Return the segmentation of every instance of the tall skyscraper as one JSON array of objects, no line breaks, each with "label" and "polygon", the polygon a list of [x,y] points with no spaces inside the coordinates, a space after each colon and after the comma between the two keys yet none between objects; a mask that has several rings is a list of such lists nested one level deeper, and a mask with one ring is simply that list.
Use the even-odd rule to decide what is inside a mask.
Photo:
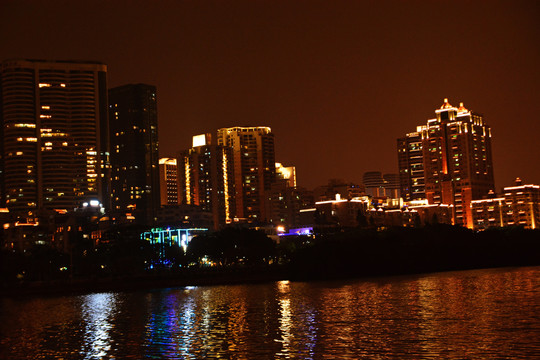
[{"label": "tall skyscraper", "polygon": [[269,127],[235,127],[218,129],[217,145],[229,146],[233,149],[234,181],[236,194],[236,211],[237,217],[247,219],[254,222],[268,222],[265,205],[266,197],[265,192],[270,190],[271,185],[275,180],[275,164],[274,135]]},{"label": "tall skyscraper", "polygon": [[173,158],[160,158],[159,162],[160,190],[160,201],[162,206],[173,205],[178,205],[182,202],[180,200],[180,195],[178,187],[178,172],[177,159]]},{"label": "tall skyscraper", "polygon": [[[484,121],[482,116],[467,110],[461,102],[459,108],[451,105],[445,98],[443,105],[435,111],[436,118],[428,120],[427,125],[418,128],[422,141],[422,151],[424,171],[425,195],[430,204],[448,204],[453,206],[453,219],[454,223],[472,228],[471,200],[480,199],[494,189],[494,183],[493,164],[491,150],[491,129]],[[411,162],[400,161],[400,174],[408,173],[412,174]]]},{"label": "tall skyscraper", "polygon": [[11,211],[32,216],[36,210],[71,210],[79,206],[83,201],[98,200],[107,205],[107,196],[109,192],[107,171],[109,154],[107,108],[107,66],[97,62],[27,60],[6,60],[1,65],[0,115],[2,126],[1,130],[0,173],[2,201]]},{"label": "tall skyscraper", "polygon": [[155,213],[160,206],[158,139],[156,87],[150,85],[142,84],[130,84],[114,88],[109,90],[109,108],[111,151],[112,183],[112,208],[118,214],[131,213],[139,224],[153,224]]},{"label": "tall skyscraper", "polygon": [[235,216],[235,211],[232,149],[226,146],[212,144],[210,134],[193,136],[193,147],[179,155],[179,174],[183,203],[200,206],[202,210],[212,213],[215,228],[219,228],[232,220]]}]

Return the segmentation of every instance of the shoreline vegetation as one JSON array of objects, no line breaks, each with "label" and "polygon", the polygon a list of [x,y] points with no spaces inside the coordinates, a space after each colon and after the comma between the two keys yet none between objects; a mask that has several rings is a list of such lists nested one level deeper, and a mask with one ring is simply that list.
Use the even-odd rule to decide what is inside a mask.
[{"label": "shoreline vegetation", "polygon": [[[51,296],[117,291],[135,291],[188,286],[225,285],[268,282],[281,280],[300,281],[312,281],[402,275],[488,268],[534,266],[540,265],[540,230],[524,230],[518,227],[492,229],[477,233],[461,227],[439,224],[419,228],[392,228],[381,231],[368,228],[356,229],[330,234],[317,234],[315,238],[302,236],[286,238],[275,244],[262,233],[244,229],[230,229],[194,238],[185,253],[181,249],[167,248],[161,257],[156,257],[156,249],[149,249],[135,239],[126,238],[123,242],[112,244],[93,250],[91,257],[83,249],[79,256],[59,254],[48,249],[40,249],[21,257],[2,251],[2,279],[0,297]],[[59,268],[69,260],[77,274],[50,270]],[[21,279],[20,272],[25,271],[25,277]],[[157,264],[150,269],[148,263]],[[164,266],[163,255],[168,260]]]}]

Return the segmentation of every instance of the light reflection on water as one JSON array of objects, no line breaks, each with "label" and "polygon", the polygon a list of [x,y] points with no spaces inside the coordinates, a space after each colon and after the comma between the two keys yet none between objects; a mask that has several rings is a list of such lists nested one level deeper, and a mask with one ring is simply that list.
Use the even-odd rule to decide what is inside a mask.
[{"label": "light reflection on water", "polygon": [[83,301],[81,310],[82,319],[86,319],[84,335],[84,341],[82,345],[81,352],[85,359],[103,358],[110,352],[111,348],[112,340],[109,333],[113,326],[109,319],[116,311],[116,306],[115,299],[117,295],[113,293],[99,293],[87,295],[82,297]]},{"label": "light reflection on water", "polygon": [[108,293],[24,300],[0,299],[0,358],[117,359],[198,359],[207,358],[258,359],[312,359],[329,358],[352,359],[388,359],[489,358],[528,359],[540,353],[540,267],[515,269],[496,269],[353,281],[301,283],[282,281],[271,284],[182,288],[130,293]]}]

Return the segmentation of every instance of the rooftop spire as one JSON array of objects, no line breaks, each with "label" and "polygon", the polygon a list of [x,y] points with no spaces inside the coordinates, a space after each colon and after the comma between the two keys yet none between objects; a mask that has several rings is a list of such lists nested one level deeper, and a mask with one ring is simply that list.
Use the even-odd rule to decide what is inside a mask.
[{"label": "rooftop spire", "polygon": [[441,105],[440,109],[445,109],[454,107],[448,102],[448,98],[444,98],[444,102],[442,106]]}]

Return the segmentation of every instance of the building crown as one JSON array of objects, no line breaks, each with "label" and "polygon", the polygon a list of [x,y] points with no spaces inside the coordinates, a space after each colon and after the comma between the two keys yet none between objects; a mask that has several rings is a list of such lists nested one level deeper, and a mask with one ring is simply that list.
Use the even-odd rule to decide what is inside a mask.
[{"label": "building crown", "polygon": [[446,109],[454,107],[448,102],[448,98],[444,98],[444,100],[443,105],[439,108],[442,109]]}]

